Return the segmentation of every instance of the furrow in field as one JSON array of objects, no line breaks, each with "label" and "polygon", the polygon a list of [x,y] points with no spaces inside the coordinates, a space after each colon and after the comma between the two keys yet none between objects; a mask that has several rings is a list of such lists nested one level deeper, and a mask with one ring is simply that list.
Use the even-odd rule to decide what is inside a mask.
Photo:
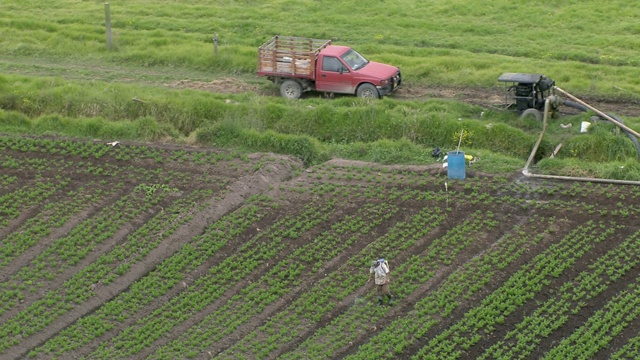
[{"label": "furrow in field", "polygon": [[559,242],[551,246],[543,253],[537,256],[512,276],[498,289],[485,298],[478,306],[468,311],[459,321],[435,336],[428,343],[415,353],[414,358],[440,359],[448,358],[452,359],[459,358],[465,350],[472,346],[482,339],[484,335],[491,333],[495,327],[503,323],[506,317],[535,296],[540,290],[550,282],[550,278],[559,276],[572,265],[591,248],[593,243],[602,241],[612,234],[615,228],[608,224],[590,222],[574,230]]}]

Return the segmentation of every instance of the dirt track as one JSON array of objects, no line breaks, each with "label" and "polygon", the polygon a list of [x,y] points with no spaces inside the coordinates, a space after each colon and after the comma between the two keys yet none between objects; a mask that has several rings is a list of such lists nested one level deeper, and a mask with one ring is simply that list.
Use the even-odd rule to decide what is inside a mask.
[{"label": "dirt track", "polygon": [[[484,88],[434,87],[405,83],[390,97],[402,100],[424,100],[432,98],[450,99],[465,102],[487,108],[496,108],[506,103],[502,87]],[[280,96],[275,86],[262,87],[244,82],[240,79],[234,78],[222,78],[208,82],[182,80],[163,84],[172,88],[187,88],[219,93],[236,93],[255,92],[265,96]],[[640,117],[640,103],[618,100],[607,99],[607,100],[584,96],[581,100],[604,112],[622,116]],[[564,107],[560,110],[570,114],[577,113],[574,109]],[[315,96],[320,95],[315,93],[309,93],[305,96]]]}]

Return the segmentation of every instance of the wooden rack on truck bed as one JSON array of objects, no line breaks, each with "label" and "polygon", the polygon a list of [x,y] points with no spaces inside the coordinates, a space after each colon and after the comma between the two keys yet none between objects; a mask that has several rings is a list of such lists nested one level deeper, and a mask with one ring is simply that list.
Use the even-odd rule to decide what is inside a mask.
[{"label": "wooden rack on truck bed", "polygon": [[275,36],[259,47],[259,57],[258,74],[262,74],[304,77],[313,78],[315,70],[315,59],[320,51],[331,44],[331,40],[324,40],[298,37],[284,36]]}]

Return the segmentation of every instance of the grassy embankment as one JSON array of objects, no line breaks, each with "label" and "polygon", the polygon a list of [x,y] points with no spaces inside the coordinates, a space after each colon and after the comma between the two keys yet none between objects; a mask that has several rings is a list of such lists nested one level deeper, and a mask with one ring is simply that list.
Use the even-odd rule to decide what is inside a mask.
[{"label": "grassy embankment", "polygon": [[[58,134],[81,137],[125,140],[195,142],[211,145],[288,153],[302,157],[309,164],[335,156],[391,163],[431,163],[431,148],[456,149],[460,131],[464,130],[462,149],[481,158],[475,168],[485,171],[511,171],[522,167],[541,128],[540,124],[520,121],[512,114],[489,110],[450,100],[424,99],[409,101],[391,98],[371,103],[349,97],[327,100],[313,94],[294,102],[250,92],[238,94],[212,94],[206,91],[169,89],[162,84],[181,79],[205,81],[232,76],[259,89],[272,90],[272,85],[254,77],[257,46],[274,34],[330,38],[336,43],[352,45],[371,59],[401,66],[407,87],[474,87],[487,89],[487,97],[501,94],[496,79],[503,72],[534,72],[548,74],[562,88],[580,96],[639,101],[640,87],[636,75],[640,62],[635,55],[640,27],[635,20],[639,11],[618,0],[603,5],[598,1],[537,3],[534,9],[526,2],[495,1],[487,4],[470,1],[390,1],[324,3],[315,1],[174,2],[148,1],[111,2],[114,49],[105,49],[104,6],[101,2],[64,1],[53,10],[41,1],[4,1],[0,7],[0,116],[0,131],[35,134]],[[537,163],[541,171],[557,174],[640,179],[640,168],[633,144],[610,124],[595,124],[589,134],[578,135],[577,129],[588,114],[560,120],[574,125],[571,132],[550,126],[539,156],[544,159],[560,141],[565,144],[556,159],[546,159]],[[218,55],[213,54],[212,33],[219,35]],[[629,127],[639,129],[640,119],[624,118]]]}]

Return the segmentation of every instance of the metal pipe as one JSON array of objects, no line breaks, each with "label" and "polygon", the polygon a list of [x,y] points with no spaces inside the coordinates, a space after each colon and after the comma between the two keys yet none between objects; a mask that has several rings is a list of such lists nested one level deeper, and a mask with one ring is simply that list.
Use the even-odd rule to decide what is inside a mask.
[{"label": "metal pipe", "polygon": [[545,104],[543,118],[543,128],[540,134],[522,171],[523,175],[527,177],[560,180],[577,181],[592,182],[629,185],[640,185],[640,181],[623,180],[607,179],[599,178],[577,177],[548,175],[534,174],[529,172],[529,166],[533,160],[547,128],[547,120],[549,115],[550,101],[549,97],[545,100]]},{"label": "metal pipe", "polygon": [[554,85],[554,90],[558,91],[578,103],[593,111],[600,116],[610,121],[631,133],[637,137],[640,137],[640,133],[639,133],[628,127],[619,121],[608,115],[593,107],[558,87]]}]

